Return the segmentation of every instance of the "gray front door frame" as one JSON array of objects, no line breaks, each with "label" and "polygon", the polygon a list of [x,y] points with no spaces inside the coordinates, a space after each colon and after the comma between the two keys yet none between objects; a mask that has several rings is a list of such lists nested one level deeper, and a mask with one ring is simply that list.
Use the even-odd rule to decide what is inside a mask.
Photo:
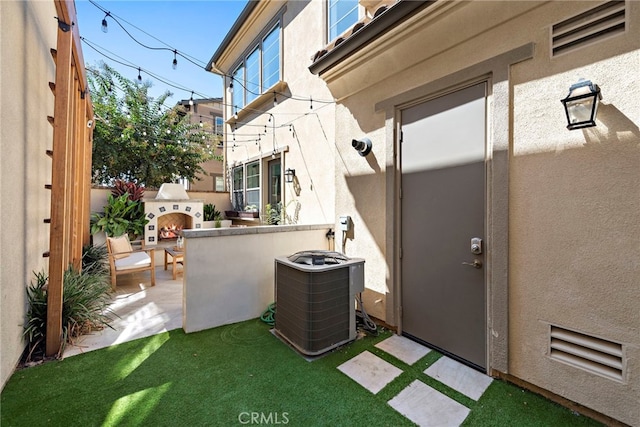
[{"label": "gray front door frame", "polygon": [[[387,198],[386,213],[389,226],[386,231],[386,252],[390,267],[386,316],[389,323],[396,326],[402,332],[401,316],[400,231],[400,184],[401,172],[398,161],[400,126],[400,109],[410,104],[476,81],[486,80],[488,84],[487,159],[487,202],[486,235],[492,246],[491,256],[486,259],[487,300],[487,373],[494,371],[509,373],[508,350],[508,270],[509,172],[511,112],[510,108],[511,90],[509,79],[512,65],[533,58],[535,44],[529,43],[443,77],[429,81],[421,86],[407,86],[375,104],[375,112],[385,114],[386,155],[389,160],[386,177],[386,192],[395,196]],[[430,73],[426,69],[425,77]]]},{"label": "gray front door frame", "polygon": [[[486,191],[485,169],[486,161],[486,80],[418,103],[402,109],[401,180],[401,251],[402,325],[403,333],[481,369],[486,369],[487,361],[485,259],[491,247],[485,239],[486,213],[485,195]],[[478,239],[479,250],[472,254],[471,247],[473,238]]]}]

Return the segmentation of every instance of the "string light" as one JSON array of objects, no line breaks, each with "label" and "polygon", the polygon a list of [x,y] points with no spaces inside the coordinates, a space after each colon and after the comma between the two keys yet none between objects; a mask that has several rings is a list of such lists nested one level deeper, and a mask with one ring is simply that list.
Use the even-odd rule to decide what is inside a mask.
[{"label": "string light", "polygon": [[193,94],[194,93],[192,90],[191,95],[189,102],[189,105],[192,106],[194,105]]},{"label": "string light", "polygon": [[142,82],[141,72],[141,68],[138,68],[138,74],[137,78],[138,82]]},{"label": "string light", "polygon": [[[88,46],[93,49],[101,55],[110,60],[130,68],[138,68],[140,76],[140,72],[141,68],[117,60],[105,54],[91,42],[82,36],[81,40]],[[147,70],[144,71],[157,80],[167,85],[180,90],[189,91],[191,90],[174,84],[158,76]],[[270,114],[266,111],[246,108],[246,109],[257,113],[266,114]],[[237,120],[238,106],[234,105],[235,111],[233,118]],[[320,102],[326,105],[328,105],[336,101],[320,101],[316,100],[316,102]],[[283,95],[290,99],[302,99],[291,96]],[[274,98],[281,94],[273,90]],[[221,102],[221,106],[231,106],[231,104]],[[198,94],[204,98],[208,98],[208,95]],[[307,101],[313,101],[313,98],[306,98]],[[233,77],[230,83],[230,88],[233,84]],[[282,112],[278,114],[288,114]],[[299,113],[290,113],[294,115]],[[310,113],[304,113],[303,116]],[[126,61],[124,57],[122,61]],[[190,91],[194,93],[196,91]],[[139,80],[141,81],[141,76]]]},{"label": "string light", "polygon": [[[191,59],[190,55],[186,55],[159,39],[141,29],[122,18],[119,18],[124,22],[156,40],[168,47],[156,47],[145,45],[135,38],[120,22],[117,18],[117,15],[112,14],[94,1],[92,0],[88,0],[91,4],[106,14],[105,17],[109,16],[120,26],[131,39],[144,48],[152,50],[168,50],[174,52],[174,58],[173,65],[177,67],[177,55],[179,55],[195,65],[202,68],[205,68],[204,63],[196,58]],[[285,94],[274,91],[274,105],[277,105],[277,100],[275,96],[277,94],[286,98],[294,100],[311,100],[310,109],[313,109],[312,100],[308,98]],[[223,78],[230,78],[229,91],[233,94],[233,83],[234,77],[231,75],[223,74]],[[261,93],[257,93],[250,90],[239,82],[244,89],[246,91],[254,95],[262,95]],[[336,102],[333,100],[316,100],[316,102],[332,104]],[[103,25],[107,20],[103,19]]]},{"label": "string light", "polygon": [[110,12],[106,12],[105,16],[102,21],[101,25],[101,29],[103,33],[108,33],[108,23],[106,19],[109,15],[110,17]]},{"label": "string light", "polygon": [[276,97],[276,93],[274,90],[273,95],[273,102],[275,108],[278,104],[277,95]]},{"label": "string light", "polygon": [[172,69],[175,70],[177,69],[178,62],[177,61],[177,50],[174,49],[174,58],[172,64]]}]

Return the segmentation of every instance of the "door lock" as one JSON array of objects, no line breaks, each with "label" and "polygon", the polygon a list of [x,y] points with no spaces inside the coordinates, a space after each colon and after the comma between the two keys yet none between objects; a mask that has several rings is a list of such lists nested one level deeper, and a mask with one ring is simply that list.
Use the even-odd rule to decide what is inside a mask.
[{"label": "door lock", "polygon": [[472,254],[478,255],[482,254],[482,239],[480,238],[475,237],[471,239],[471,247],[470,249]]},{"label": "door lock", "polygon": [[471,266],[477,269],[483,268],[482,267],[482,262],[479,260],[475,259],[472,263],[468,262],[462,262],[463,265],[466,265]]}]

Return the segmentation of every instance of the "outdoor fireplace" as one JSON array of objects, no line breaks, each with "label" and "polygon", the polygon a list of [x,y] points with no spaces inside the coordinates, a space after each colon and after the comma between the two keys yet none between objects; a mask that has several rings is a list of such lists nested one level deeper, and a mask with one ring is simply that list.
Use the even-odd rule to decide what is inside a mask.
[{"label": "outdoor fireplace", "polygon": [[157,245],[160,240],[169,239],[175,240],[183,229],[198,229],[202,228],[203,213],[203,200],[199,199],[190,199],[181,184],[163,184],[154,199],[143,199],[146,219],[149,221],[145,227],[144,239],[146,245]]}]

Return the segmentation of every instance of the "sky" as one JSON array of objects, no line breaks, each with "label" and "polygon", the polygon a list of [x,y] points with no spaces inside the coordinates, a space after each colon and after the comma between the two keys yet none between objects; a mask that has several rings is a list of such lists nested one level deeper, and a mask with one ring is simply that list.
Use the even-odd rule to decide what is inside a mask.
[{"label": "sky", "polygon": [[[142,69],[142,79],[151,81],[153,85],[150,91],[151,96],[156,97],[168,90],[174,94],[164,105],[171,106],[181,100],[188,100],[194,91],[193,99],[202,98],[222,97],[223,88],[221,78],[204,69],[246,4],[247,0],[177,0],[151,1],[75,0],[79,33],[86,40],[81,43],[86,66],[94,66],[103,61],[131,80],[137,80],[138,68]],[[174,49],[190,58],[195,64],[178,55],[176,70],[172,68]],[[107,16],[108,32],[104,33],[100,27],[105,14],[100,8],[109,12],[112,16]],[[170,50],[158,50],[142,47],[138,42],[154,48],[167,48]],[[144,71],[149,71],[168,83],[163,83]],[[134,41],[118,24],[119,23],[139,42]]]}]

